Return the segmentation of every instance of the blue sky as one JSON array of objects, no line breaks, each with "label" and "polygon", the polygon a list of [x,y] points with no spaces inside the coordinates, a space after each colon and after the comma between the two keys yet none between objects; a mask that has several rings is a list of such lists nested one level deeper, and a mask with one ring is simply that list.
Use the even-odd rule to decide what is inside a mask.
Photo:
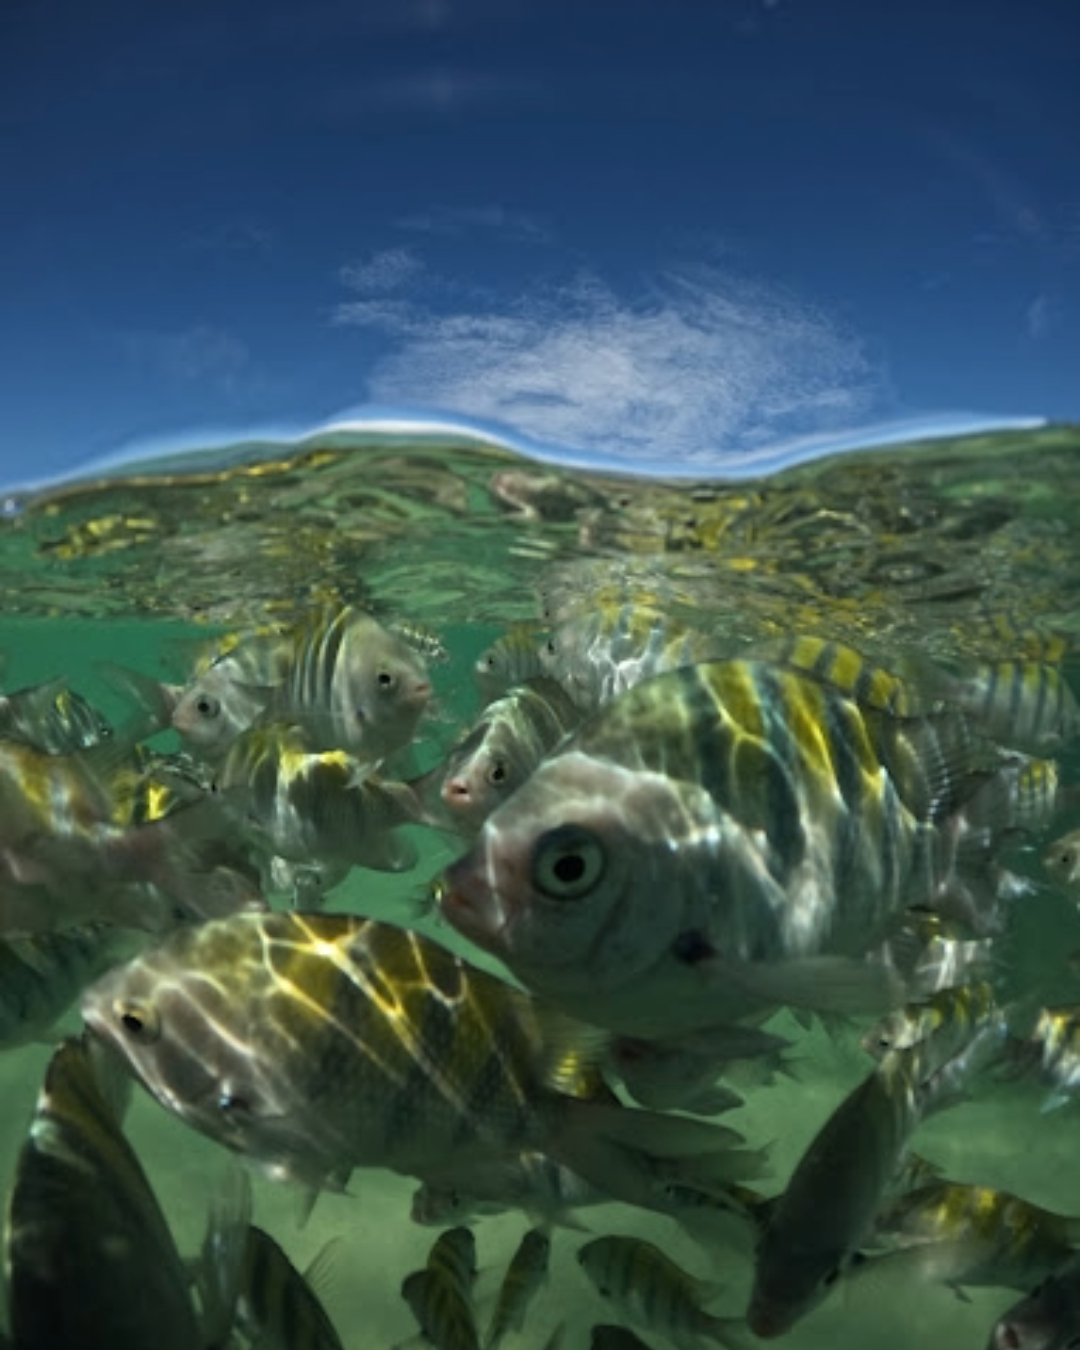
[{"label": "blue sky", "polygon": [[668,452],[694,463],[796,437],[948,410],[1074,418],[1080,414],[1080,24],[1074,0],[914,0],[901,6],[865,0],[220,0],[161,5],[134,0],[5,0],[0,7],[0,264],[1,478],[55,474],[132,442],[180,441],[259,428],[310,426],[363,406],[457,413],[508,426],[536,439],[651,459]]}]

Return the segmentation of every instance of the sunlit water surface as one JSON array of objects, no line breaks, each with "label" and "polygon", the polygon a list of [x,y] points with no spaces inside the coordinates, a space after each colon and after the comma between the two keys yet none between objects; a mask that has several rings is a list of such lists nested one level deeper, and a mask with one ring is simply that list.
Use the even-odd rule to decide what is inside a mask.
[{"label": "sunlit water surface", "polygon": [[[477,708],[472,669],[476,655],[510,623],[539,616],[539,592],[653,593],[671,613],[729,637],[734,649],[766,636],[804,632],[947,656],[1016,656],[1026,631],[1052,632],[1080,645],[1080,431],[1052,428],[950,439],[827,458],[761,480],[674,482],[562,470],[490,445],[391,438],[357,448],[341,436],[285,447],[267,459],[223,469],[196,460],[184,470],[77,483],[9,501],[0,529],[0,647],[8,653],[8,689],[64,674],[108,714],[123,710],[96,666],[103,659],[182,679],[184,640],[298,614],[317,601],[352,601],[435,630],[451,657],[433,669],[438,705],[416,749],[422,767],[434,763]],[[257,1180],[255,1215],[302,1268],[332,1235],[345,1236],[323,1299],[350,1350],[395,1345],[416,1335],[398,1285],[422,1261],[435,1232],[409,1222],[410,1182],[381,1172],[354,1173],[350,1196],[322,1196],[306,1226],[297,1224],[301,1197],[288,1187]],[[1003,1187],[1055,1209],[1080,1214],[1080,1166],[1075,1166],[1080,1104],[1042,1115],[1039,1092],[1011,1087],[945,1113],[920,1129],[915,1146],[956,1178]],[[842,1291],[785,1339],[792,1348],[984,1346],[995,1316],[1019,1296],[1008,1289],[972,1290],[966,1302],[945,1287],[873,1286]],[[802,1031],[785,1012],[776,1024],[796,1041],[800,1077],[751,1091],[745,1107],[727,1118],[756,1143],[772,1142],[773,1175],[762,1188],[779,1191],[814,1131],[870,1066],[856,1035]],[[183,1251],[194,1252],[200,1242],[220,1152],[139,1093],[127,1125]],[[331,896],[329,906],[415,924],[459,949],[453,933],[420,913],[426,883],[456,852],[442,836],[420,834],[423,862],[411,873],[393,877],[356,870]],[[1003,950],[1018,975],[1057,978],[1061,997],[1080,996],[1061,974],[1060,952],[1080,949],[1080,915],[1043,881],[1018,915]],[[587,1346],[589,1325],[612,1318],[573,1260],[583,1233],[556,1231],[553,1274],[517,1344],[540,1347],[556,1324],[566,1322],[566,1350]],[[638,1233],[658,1239],[689,1268],[726,1286],[715,1312],[745,1311],[748,1265],[696,1246],[669,1221],[614,1205],[582,1215],[592,1233]],[[51,1046],[38,1043],[0,1055],[0,1176],[10,1178]],[[510,1215],[479,1220],[480,1306],[486,1312],[527,1218]]]}]

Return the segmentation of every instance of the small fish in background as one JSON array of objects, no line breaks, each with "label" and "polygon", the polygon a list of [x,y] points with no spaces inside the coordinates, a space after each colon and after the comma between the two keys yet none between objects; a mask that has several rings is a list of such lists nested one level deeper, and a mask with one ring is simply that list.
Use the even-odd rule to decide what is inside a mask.
[{"label": "small fish in background", "polygon": [[418,800],[410,787],[371,775],[371,767],[342,750],[312,751],[300,727],[270,723],[244,732],[232,743],[213,781],[223,810],[236,816],[239,828],[270,855],[331,871],[336,882],[352,865],[393,872],[408,870],[418,859],[413,842],[393,833],[397,826],[414,822],[423,814]]},{"label": "small fish in background", "polygon": [[652,1350],[652,1348],[633,1331],[628,1328],[612,1324],[596,1324],[590,1329],[590,1350]]},{"label": "small fish in background", "polygon": [[69,686],[65,677],[56,679],[0,696],[0,739],[19,742],[47,754],[69,754],[99,744],[113,735],[113,728],[104,716],[85,698]]},{"label": "small fish in background", "polygon": [[1080,1242],[1080,1219],[1049,1211],[1006,1192],[939,1178],[898,1195],[875,1219],[875,1241],[882,1239],[899,1250],[868,1259],[859,1269],[860,1279],[892,1266],[903,1271],[907,1278],[936,1279],[956,1289],[971,1286],[1026,1288],[1058,1269]]},{"label": "small fish in background", "polygon": [[542,675],[517,686],[487,705],[480,720],[451,750],[445,763],[427,777],[438,784],[440,803],[438,807],[455,829],[472,836],[494,809],[526,780],[544,757],[580,720],[580,712],[557,682]]},{"label": "small fish in background", "polygon": [[97,923],[55,932],[0,939],[0,1049],[9,1049],[44,1037],[74,1002],[83,989],[112,966],[133,955],[142,941],[137,934],[105,924]]},{"label": "small fish in background", "polygon": [[303,1273],[297,1270],[279,1244],[261,1228],[251,1224],[246,1231],[235,1309],[235,1325],[258,1350],[344,1350],[343,1343],[316,1292],[327,1279],[331,1265],[336,1259],[339,1239],[332,1239],[323,1246]]},{"label": "small fish in background", "polygon": [[869,959],[882,962],[895,972],[913,999],[925,999],[944,990],[988,978],[998,970],[993,937],[972,937],[968,928],[957,920],[929,909],[914,907],[904,912],[892,933],[877,951],[870,954]]},{"label": "small fish in background", "polygon": [[672,1040],[614,1037],[609,1054],[610,1066],[632,1098],[640,1104],[654,1110],[678,1109],[706,1115],[718,1114],[742,1106],[744,1098],[717,1080],[723,1072],[746,1061],[761,1060],[762,1076],[786,1071],[782,1051],[790,1046],[790,1041],[756,1027],[733,1024]]},{"label": "small fish in background", "polygon": [[927,1115],[955,1103],[968,1083],[1000,1055],[1005,1036],[1004,1018],[996,1011],[974,1028],[959,1052],[954,1027],[945,1027],[905,1050],[891,1050],[862,1082],[842,1100],[804,1151],[787,1185],[770,1208],[757,1253],[747,1320],[752,1331],[762,1339],[783,1335],[827,1296],[851,1267],[904,1160],[912,1134]]},{"label": "small fish in background", "polygon": [[50,756],[27,745],[0,741],[0,933],[20,934],[50,931],[96,920],[161,932],[185,917],[205,915],[208,907],[221,903],[218,913],[236,907],[233,896],[207,887],[207,876],[221,859],[215,856],[226,842],[227,828],[217,807],[207,799],[185,802],[162,818],[139,825],[114,823],[127,813],[118,775],[129,766],[133,751],[125,738],[119,736],[84,752]]},{"label": "small fish in background", "polygon": [[401,1295],[411,1309],[425,1340],[438,1350],[480,1350],[480,1341],[471,1299],[465,1298],[455,1282],[443,1272],[426,1267],[408,1274],[401,1284]]},{"label": "small fish in background", "polygon": [[958,1048],[969,1041],[975,1029],[991,1016],[998,1005],[994,988],[988,981],[945,989],[922,1001],[911,1003],[888,1014],[861,1037],[862,1048],[879,1060],[892,1050],[907,1050],[933,1036],[941,1043],[945,1037],[955,1037]]},{"label": "small fish in background", "polygon": [[470,1299],[478,1272],[475,1235],[471,1229],[463,1225],[456,1225],[439,1234],[433,1243],[426,1259],[426,1268],[453,1283],[464,1299]]},{"label": "small fish in background", "polygon": [[949,684],[950,696],[955,705],[978,721],[991,738],[1011,747],[1034,754],[1055,750],[1068,744],[1080,734],[1080,707],[1061,666],[1044,661],[1011,659],[977,664],[971,669],[954,675]]},{"label": "small fish in background", "polygon": [[1080,1341],[1080,1254],[1071,1257],[1049,1276],[1038,1283],[1032,1291],[1002,1314],[993,1328],[985,1350],[1075,1350]]},{"label": "small fish in background", "polygon": [[597,1292],[612,1303],[629,1320],[659,1334],[686,1350],[697,1350],[704,1338],[727,1348],[745,1343],[743,1319],[710,1315],[703,1306],[718,1297],[723,1286],[691,1276],[651,1242],[637,1237],[611,1235],[590,1241],[578,1249],[577,1260]]},{"label": "small fish in background", "polygon": [[682,624],[651,603],[632,600],[577,612],[552,627],[551,636],[541,649],[542,669],[559,683],[584,712],[592,711],[635,685],[658,674],[720,657],[725,644],[713,636]]},{"label": "small fish in background", "polygon": [[1069,1101],[1080,1087],[1080,1003],[1045,1007],[1040,1009],[1031,1028],[1026,1035],[1011,1040],[1008,1049],[1008,1058],[1012,1069],[1019,1074],[1034,1071],[1051,1090],[1041,1109],[1045,1112],[1056,1109]]},{"label": "small fish in background", "polygon": [[47,1068],[30,1129],[17,1161],[7,1214],[6,1255],[9,1312],[15,1345],[28,1348],[98,1346],[116,1350],[192,1350],[204,1344],[189,1288],[189,1276],[140,1163],[119,1127],[117,1111],[104,1092],[85,1042],[68,1040],[55,1052]]},{"label": "small fish in background", "polygon": [[533,1227],[524,1234],[510,1261],[501,1285],[483,1343],[484,1350],[496,1350],[509,1331],[522,1332],[528,1312],[548,1276],[551,1252],[551,1237],[544,1229]]},{"label": "small fish in background", "polygon": [[1080,898],[1080,829],[1074,829],[1054,841],[1046,848],[1042,859],[1044,868],[1057,885],[1067,890],[1076,898]]},{"label": "small fish in background", "polygon": [[590,1081],[574,1044],[594,1045],[598,1034],[540,1006],[520,991],[417,933],[350,914],[246,913],[177,930],[85,991],[80,1008],[89,1027],[122,1055],[139,1081],[169,1110],[200,1131],[263,1164],[274,1176],[317,1187],[337,1185],[354,1167],[381,1167],[470,1194],[470,1179],[531,1149],[549,1155],[613,1197],[649,1207],[660,1189],[656,1169],[676,1157],[690,1180],[697,1159],[708,1170],[746,1167],[740,1133],[712,1123],[622,1107],[607,1091],[593,1098],[569,1095]]},{"label": "small fish in background", "polygon": [[512,625],[494,642],[479,655],[474,666],[474,675],[481,704],[483,708],[505,695],[512,689],[544,675],[544,665],[540,655],[545,637],[545,630],[541,624],[525,622]]}]

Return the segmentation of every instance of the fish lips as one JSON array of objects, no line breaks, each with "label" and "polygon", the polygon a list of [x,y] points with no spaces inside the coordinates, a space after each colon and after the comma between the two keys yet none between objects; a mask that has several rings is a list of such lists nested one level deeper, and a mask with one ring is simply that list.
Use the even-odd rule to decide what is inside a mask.
[{"label": "fish lips", "polygon": [[487,860],[487,849],[480,845],[445,869],[439,889],[439,907],[442,917],[460,934],[482,947],[495,948],[506,924],[506,916],[502,902],[493,884]]}]

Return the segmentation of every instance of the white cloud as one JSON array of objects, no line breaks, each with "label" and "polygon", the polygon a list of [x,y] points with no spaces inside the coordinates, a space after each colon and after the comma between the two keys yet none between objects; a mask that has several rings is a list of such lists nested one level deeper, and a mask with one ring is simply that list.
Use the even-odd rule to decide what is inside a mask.
[{"label": "white cloud", "polygon": [[370,372],[367,393],[372,402],[426,407],[500,423],[523,435],[564,446],[652,459],[670,454],[684,461],[716,455],[718,451],[745,452],[785,439],[849,425],[873,411],[884,385],[857,341],[825,315],[788,294],[731,277],[711,267],[665,273],[635,298],[620,297],[597,274],[583,273],[558,285],[531,289],[500,305],[486,300],[445,308],[448,291],[424,288],[445,303],[387,299],[344,303],[335,314],[337,324],[362,326],[391,340],[393,348]]},{"label": "white cloud", "polygon": [[398,247],[376,251],[366,262],[349,264],[340,269],[340,280],[351,289],[362,292],[383,292],[401,288],[416,278],[424,269],[423,261],[410,249]]},{"label": "white cloud", "polygon": [[466,208],[441,206],[402,218],[398,223],[400,228],[414,232],[445,236],[460,235],[476,231],[489,231],[522,242],[548,243],[551,239],[551,232],[541,221],[525,213],[511,210],[501,205],[493,204],[485,206]]}]

